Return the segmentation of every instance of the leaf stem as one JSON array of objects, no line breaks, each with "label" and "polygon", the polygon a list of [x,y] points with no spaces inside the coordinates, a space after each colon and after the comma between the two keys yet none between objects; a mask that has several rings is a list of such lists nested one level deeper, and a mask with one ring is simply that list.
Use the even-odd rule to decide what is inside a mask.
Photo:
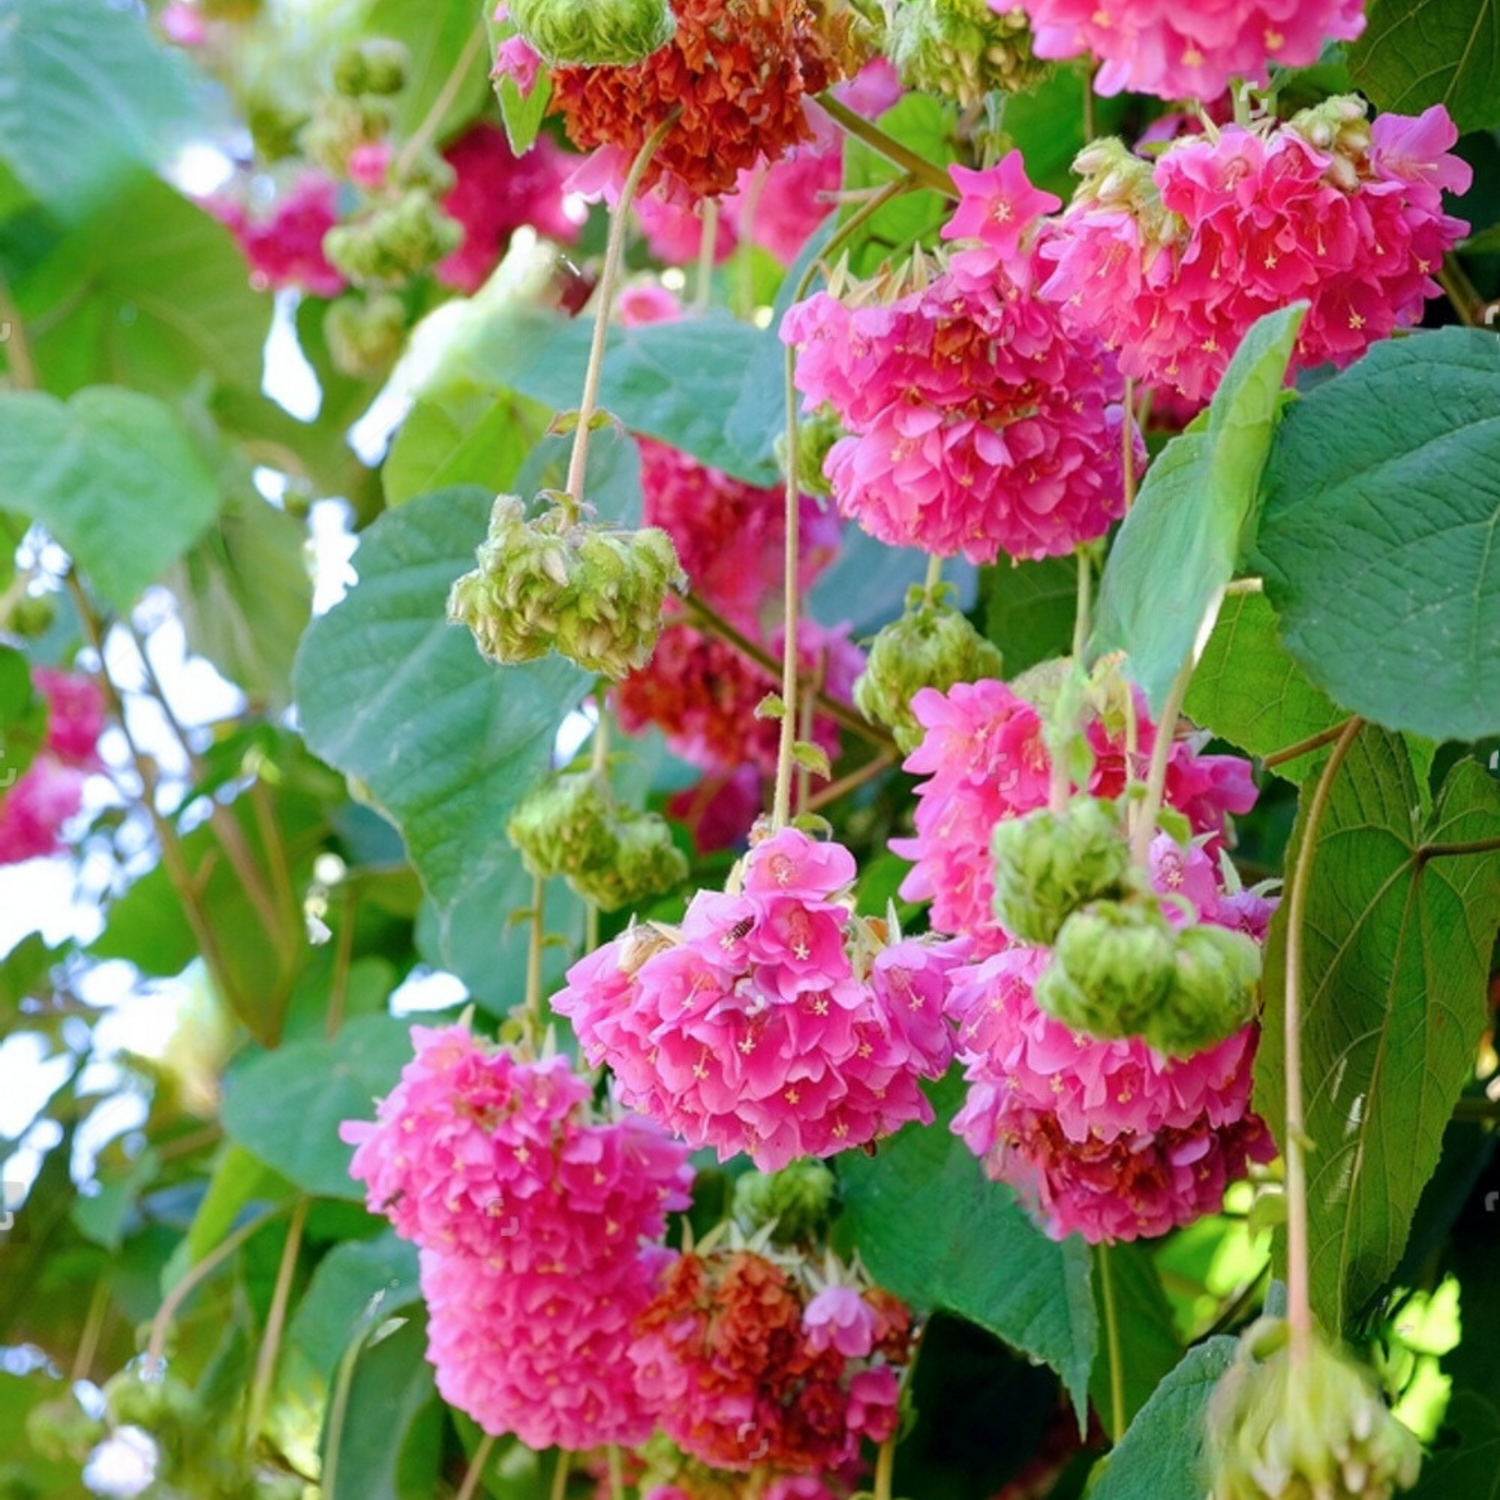
[{"label": "leaf stem", "polygon": [[675,110],[647,137],[630,168],[611,216],[604,262],[597,293],[594,331],[566,482],[566,492],[575,508],[583,500],[590,438],[598,401],[615,291],[622,265],[627,227],[628,210],[652,157],[680,116],[680,109]]},{"label": "leaf stem", "polygon": [[346,886],[342,906],[342,912],[336,947],[328,1010],[325,1022],[325,1037],[331,1041],[336,1036],[343,1022],[351,970],[357,896],[352,886]]},{"label": "leaf stem", "polygon": [[1480,855],[1500,851],[1500,838],[1487,838],[1468,841],[1432,844],[1420,846],[1415,853],[1419,864],[1434,859]]},{"label": "leaf stem", "polygon": [[431,143],[441,126],[443,119],[463,85],[467,71],[473,63],[487,36],[486,27],[481,23],[475,29],[454,63],[441,88],[416,129],[403,147],[390,173],[392,180],[399,180],[405,176],[422,150]]},{"label": "leaf stem", "polygon": [[1101,1293],[1105,1317],[1107,1349],[1110,1380],[1111,1424],[1113,1442],[1118,1444],[1127,1426],[1122,1343],[1111,1264],[1111,1248],[1107,1243],[1098,1245]]},{"label": "leaf stem", "polygon": [[292,1286],[311,1200],[304,1196],[299,1198],[293,1210],[268,1312],[265,1331],[259,1348],[249,1400],[246,1429],[246,1445],[253,1451],[264,1423],[292,1290]]},{"label": "leaf stem", "polygon": [[876,756],[861,766],[811,795],[806,802],[806,811],[818,811],[873,780],[897,763],[897,754],[887,752]]},{"label": "leaf stem", "polygon": [[1300,758],[1338,740],[1353,720],[1347,719],[1326,730],[1262,757],[1263,766],[1270,769]]},{"label": "leaf stem", "polygon": [[472,1500],[478,1492],[479,1484],[496,1440],[493,1435],[487,1433],[475,1450],[455,1500]]},{"label": "leaf stem", "polygon": [[818,96],[817,102],[844,130],[896,165],[903,168],[923,187],[955,200],[960,196],[952,180],[947,173],[845,105],[830,93],[826,92]]},{"label": "leaf stem", "polygon": [[1347,721],[1317,783],[1310,802],[1286,897],[1284,1014],[1286,1121],[1284,1149],[1286,1172],[1288,1271],[1287,1283],[1291,1365],[1295,1368],[1305,1368],[1310,1356],[1313,1330],[1310,1297],[1305,1127],[1300,1046],[1302,946],[1309,885],[1316,855],[1318,831],[1338,772],[1364,721],[1356,716]]},{"label": "leaf stem", "polygon": [[268,1211],[242,1225],[188,1270],[165,1297],[151,1324],[146,1356],[149,1369],[154,1371],[160,1366],[168,1332],[177,1312],[189,1295],[226,1260],[256,1233],[287,1210],[282,1206]]},{"label": "leaf stem", "polygon": [[540,876],[534,876],[530,916],[530,925],[525,974],[525,993],[522,1010],[523,1027],[533,1047],[539,1047],[542,1029],[541,1021],[542,958],[545,941],[545,880]]}]

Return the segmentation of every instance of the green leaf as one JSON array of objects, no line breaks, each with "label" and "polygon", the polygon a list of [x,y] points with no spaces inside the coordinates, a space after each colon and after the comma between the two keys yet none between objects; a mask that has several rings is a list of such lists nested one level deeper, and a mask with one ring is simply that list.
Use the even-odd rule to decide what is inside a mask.
[{"label": "green leaf", "polygon": [[220,504],[217,486],[178,418],[161,403],[135,392],[98,387],[78,393],[68,404],[40,392],[15,392],[0,397],[0,445],[7,457],[0,475],[0,508],[38,519],[74,557],[106,600],[122,611],[206,530]]},{"label": "green leaf", "polygon": [[1078,1236],[1057,1244],[1038,1229],[1007,1187],[987,1180],[976,1158],[948,1127],[963,1092],[962,1080],[952,1075],[933,1090],[938,1119],[932,1126],[909,1125],[870,1158],[850,1153],[837,1162],[844,1206],[838,1229],[857,1250],[876,1281],[924,1312],[943,1310],[962,1316],[1058,1371],[1081,1417],[1086,1411],[1089,1374],[1094,1361],[1098,1331],[1090,1283],[1090,1253]]},{"label": "green leaf", "polygon": [[308,1193],[332,1198],[362,1199],[364,1189],[348,1176],[352,1149],[340,1141],[338,1131],[342,1121],[373,1119],[375,1101],[390,1091],[413,1052],[408,1024],[387,1015],[351,1018],[335,1038],[291,1042],[273,1051],[254,1051],[232,1068],[226,1078],[222,1118],[225,1134]]},{"label": "green leaf", "polygon": [[1202,1500],[1208,1486],[1205,1477],[1206,1410],[1217,1383],[1233,1362],[1238,1340],[1217,1336],[1194,1348],[1157,1388],[1110,1455],[1096,1467],[1094,1480],[1088,1491],[1089,1500]]},{"label": "green leaf", "polygon": [[1444,1423],[1457,1439],[1456,1445],[1440,1445],[1426,1458],[1418,1485],[1408,1493],[1411,1500],[1500,1500],[1500,1410],[1483,1398],[1468,1391],[1455,1392]]},{"label": "green leaf", "polygon": [[52,249],[38,268],[14,287],[18,310],[32,329],[31,352],[41,386],[63,397],[92,384],[116,384],[155,395],[174,397],[208,378],[226,385],[259,389],[273,300],[251,289],[247,265],[228,229],[207,212],[155,177],[129,176],[121,182],[114,196]]},{"label": "green leaf", "polygon": [[[1191,682],[1184,708],[1193,721],[1248,753],[1261,758],[1324,732],[1346,717],[1328,697],[1313,686],[1281,645],[1274,611],[1262,595],[1248,594],[1227,599]],[[1298,783],[1319,763],[1310,756],[1279,765],[1277,774]]]},{"label": "green leaf", "polygon": [[1260,318],[1246,334],[1222,380],[1206,417],[1169,443],[1148,471],[1141,491],[1112,548],[1101,584],[1090,656],[1095,661],[1114,650],[1127,653],[1126,673],[1146,691],[1153,712],[1159,712],[1175,677],[1199,643],[1204,624],[1234,574],[1258,494],[1260,479],[1282,405],[1286,368],[1307,304],[1299,303]]},{"label": "green leaf", "polygon": [[1349,49],[1350,80],[1382,110],[1414,115],[1437,103],[1446,105],[1461,134],[1500,125],[1500,14],[1493,0],[1370,0],[1365,32]]},{"label": "green leaf", "polygon": [[288,1327],[288,1346],[296,1348],[326,1378],[332,1378],[339,1361],[352,1340],[419,1300],[417,1249],[388,1231],[371,1239],[340,1243],[320,1261]]},{"label": "green leaf", "polygon": [[525,458],[546,429],[546,416],[522,398],[474,391],[468,401],[423,399],[418,401],[399,429],[381,472],[387,503],[393,506],[438,489],[466,485],[481,485],[492,493],[509,492]]},{"label": "green leaf", "polygon": [[222,1242],[251,1207],[278,1205],[286,1201],[294,1191],[293,1185],[245,1148],[229,1140],[217,1152],[212,1171],[179,1253],[183,1256],[184,1268],[200,1261]]},{"label": "green leaf", "polygon": [[1073,558],[1053,558],[999,565],[983,570],[981,586],[985,603],[985,627],[988,638],[1001,650],[1008,679],[1046,660],[1070,654],[1077,606],[1078,564]]},{"label": "green leaf", "polygon": [[190,649],[202,655],[254,702],[279,713],[290,703],[290,676],[294,655],[311,613],[312,581],[305,550],[306,530],[300,523],[251,492],[230,491],[215,526],[182,560],[169,578]]},{"label": "green leaf", "polygon": [[153,40],[142,13],[98,0],[0,0],[0,157],[37,198],[70,218],[99,198],[132,166],[155,166],[169,134],[185,135],[197,115],[190,72],[181,57]]},{"label": "green leaf", "polygon": [[[1314,1311],[1334,1336],[1363,1311],[1399,1261],[1423,1187],[1437,1165],[1444,1132],[1488,1021],[1487,980],[1500,909],[1495,853],[1429,858],[1431,847],[1500,837],[1500,786],[1474,761],[1460,762],[1442,788],[1430,818],[1421,820],[1417,790],[1402,739],[1372,726],[1361,731],[1335,779],[1320,826],[1304,927],[1302,1070],[1305,1077],[1311,1291]],[[1283,1004],[1287,910],[1284,903],[1273,923],[1266,956],[1264,1033],[1255,1071],[1257,1108],[1280,1135],[1285,1115]],[[1305,807],[1294,830],[1287,867],[1296,859],[1306,832]]]},{"label": "green leaf", "polygon": [[327,1500],[429,1500],[438,1492],[444,1411],[435,1391],[432,1371],[425,1358],[426,1320],[417,1315],[363,1350],[355,1370],[341,1431],[336,1475],[327,1489]]},{"label": "green leaf", "polygon": [[498,668],[482,659],[468,631],[448,623],[444,606],[451,582],[473,566],[474,548],[484,536],[492,494],[470,487],[427,495],[386,514],[364,532],[355,560],[360,580],[341,603],[309,628],[299,652],[293,680],[305,735],[314,753],[363,783],[368,795],[401,831],[411,858],[435,904],[445,936],[462,908],[486,912],[491,933],[503,930],[507,907],[492,904],[514,879],[521,863],[503,833],[508,810],[547,768],[560,719],[580,700],[590,681],[582,671],[556,656],[523,666]]},{"label": "green leaf", "polygon": [[28,768],[45,738],[48,716],[48,701],[34,686],[28,661],[21,652],[10,646],[0,645],[0,799]]},{"label": "green leaf", "polygon": [[1287,649],[1314,683],[1341,705],[1376,722],[1438,740],[1473,740],[1500,730],[1500,568],[1496,561],[1500,506],[1500,342],[1482,330],[1447,329],[1377,344],[1356,366],[1313,390],[1287,418],[1272,459],[1256,558]]},{"label": "green leaf", "polygon": [[1144,1406],[1162,1380],[1175,1368],[1183,1353],[1174,1317],[1150,1248],[1141,1242],[1096,1246],[1095,1299],[1101,1333],[1089,1387],[1092,1402],[1110,1436],[1119,1437],[1113,1430],[1114,1400],[1104,1288],[1108,1276],[1112,1293],[1123,1379],[1123,1408],[1127,1426]]}]

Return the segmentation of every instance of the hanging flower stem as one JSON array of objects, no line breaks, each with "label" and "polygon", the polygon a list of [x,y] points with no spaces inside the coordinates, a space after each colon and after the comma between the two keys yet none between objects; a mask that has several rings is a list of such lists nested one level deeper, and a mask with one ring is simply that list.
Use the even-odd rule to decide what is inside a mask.
[{"label": "hanging flower stem", "polygon": [[794,753],[798,722],[798,669],[800,497],[795,456],[798,451],[798,395],[795,382],[796,350],[788,344],[784,361],[785,377],[787,476],[785,486],[785,529],[782,670],[782,696],[783,708],[772,813],[772,831],[779,831],[789,821]]},{"label": "hanging flower stem", "polygon": [[604,262],[597,293],[594,332],[566,482],[566,492],[574,509],[583,500],[590,438],[598,402],[611,313],[623,259],[629,207],[654,154],[680,116],[680,110],[673,111],[645,140],[633,163],[612,212]]},{"label": "hanging flower stem", "polygon": [[1307,1206],[1306,1147],[1300,1042],[1303,939],[1308,894],[1316,853],[1318,831],[1339,770],[1364,722],[1356,716],[1346,723],[1316,785],[1308,809],[1287,892],[1287,920],[1285,948],[1284,1015],[1286,1123],[1284,1144],[1287,1212],[1287,1280],[1290,1357],[1293,1368],[1305,1368],[1310,1357],[1313,1331],[1309,1286],[1309,1246]]},{"label": "hanging flower stem", "polygon": [[478,1492],[483,1473],[496,1441],[495,1436],[487,1434],[475,1450],[461,1486],[454,1500],[472,1500]]},{"label": "hanging flower stem", "polygon": [[830,93],[818,95],[818,104],[845,132],[861,141],[891,162],[907,171],[918,186],[956,200],[960,195],[947,172],[912,150],[848,107]]}]

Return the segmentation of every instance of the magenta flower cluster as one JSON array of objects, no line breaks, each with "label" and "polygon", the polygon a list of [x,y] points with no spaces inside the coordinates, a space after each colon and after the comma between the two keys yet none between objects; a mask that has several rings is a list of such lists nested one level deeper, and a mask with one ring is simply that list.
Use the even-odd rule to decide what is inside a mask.
[{"label": "magenta flower cluster", "polygon": [[1294,367],[1351,363],[1375,341],[1420,321],[1426,299],[1439,294],[1436,270],[1468,226],[1443,212],[1442,192],[1464,192],[1472,169],[1450,151],[1458,135],[1445,109],[1438,105],[1416,118],[1381,114],[1367,127],[1353,105],[1355,150],[1341,150],[1331,141],[1337,121],[1250,129],[1234,125],[1177,140],[1149,166],[1137,158],[1107,156],[1040,248],[1051,269],[1043,289],[1114,350],[1126,375],[1172,387],[1194,401],[1211,395],[1244,334],[1259,317],[1302,298],[1311,303],[1295,350]]},{"label": "magenta flower cluster", "polygon": [[911,1121],[933,1118],[918,1081],[940,1076],[951,1058],[951,1037],[940,1015],[949,972],[963,954],[958,947],[911,940],[882,948],[869,925],[853,916],[845,894],[856,873],[853,858],[841,845],[818,842],[796,829],[786,829],[751,848],[737,891],[696,893],[678,932],[638,926],[575,965],[553,1007],[572,1021],[590,1062],[609,1064],[625,1100],[694,1145],[716,1147],[722,1159],[746,1151],[762,1170],[775,1170],[802,1156],[824,1156],[871,1142]]}]

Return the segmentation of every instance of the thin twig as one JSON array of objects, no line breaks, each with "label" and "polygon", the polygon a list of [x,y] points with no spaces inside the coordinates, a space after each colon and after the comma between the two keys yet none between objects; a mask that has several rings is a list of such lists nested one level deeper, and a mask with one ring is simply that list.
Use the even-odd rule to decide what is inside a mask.
[{"label": "thin twig", "polygon": [[253,1450],[264,1423],[291,1295],[292,1287],[310,1205],[309,1198],[300,1197],[293,1210],[267,1316],[266,1326],[259,1348],[248,1405],[246,1445]]},{"label": "thin twig", "polygon": [[480,1481],[496,1440],[493,1435],[487,1434],[476,1449],[455,1500],[470,1500],[477,1494]]},{"label": "thin twig", "polygon": [[881,775],[897,763],[898,753],[887,752],[876,756],[861,766],[813,794],[806,801],[806,811],[817,811],[835,802]]},{"label": "thin twig", "polygon": [[435,137],[444,117],[464,84],[466,74],[487,38],[487,30],[481,23],[474,31],[453,65],[442,87],[417,128],[405,144],[390,172],[391,180],[400,181],[412,167],[418,155]]},{"label": "thin twig", "polygon": [[888,134],[840,101],[829,92],[818,96],[817,102],[845,131],[908,172],[923,187],[949,198],[957,199],[960,195],[953,181],[945,171]]},{"label": "thin twig", "polygon": [[1266,768],[1271,769],[1311,753],[1339,739],[1352,721],[1347,719],[1326,730],[1262,757],[1262,763]]}]

